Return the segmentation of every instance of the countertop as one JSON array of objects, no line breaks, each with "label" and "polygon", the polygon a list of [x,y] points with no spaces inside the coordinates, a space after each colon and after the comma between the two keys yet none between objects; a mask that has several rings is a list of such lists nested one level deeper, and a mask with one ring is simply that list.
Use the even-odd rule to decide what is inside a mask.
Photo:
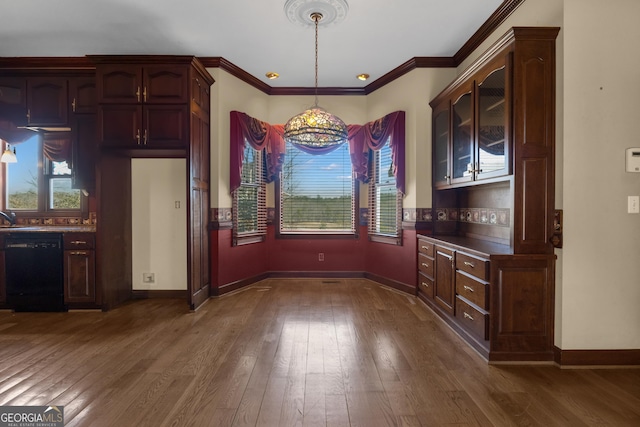
[{"label": "countertop", "polygon": [[96,228],[95,225],[69,225],[59,226],[37,225],[19,225],[15,226],[0,226],[0,233],[4,234],[15,233],[28,233],[32,232],[49,233],[63,233],[86,232],[95,232]]}]

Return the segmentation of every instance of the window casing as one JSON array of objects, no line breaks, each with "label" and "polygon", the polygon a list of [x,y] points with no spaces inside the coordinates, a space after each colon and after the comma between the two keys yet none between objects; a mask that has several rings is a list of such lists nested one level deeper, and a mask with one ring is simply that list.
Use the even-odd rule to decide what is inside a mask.
[{"label": "window casing", "polygon": [[369,185],[369,215],[368,232],[371,240],[402,245],[402,195],[396,186],[396,179],[393,173],[392,151],[388,140],[382,148],[372,153],[371,179]]},{"label": "window casing", "polygon": [[241,184],[233,193],[233,226],[234,234],[233,245],[239,245],[264,241],[266,234],[266,194],[263,163],[263,150],[256,150],[245,141],[244,156],[242,165]]},{"label": "window casing", "polygon": [[278,237],[288,237],[315,235],[323,235],[352,237],[357,236],[357,222],[358,200],[357,183],[353,176],[348,144],[343,144],[329,154],[307,154],[287,142],[285,160],[277,183],[278,231]]},{"label": "window casing", "polygon": [[[36,133],[33,137],[17,146],[18,163],[2,164],[2,210],[8,210],[16,213],[18,217],[36,217],[41,215],[58,216],[79,215],[87,212],[87,203],[86,198],[79,189],[72,189],[72,170],[67,161],[55,162],[43,155],[42,137]],[[6,143],[2,140],[2,149],[6,148]]]}]

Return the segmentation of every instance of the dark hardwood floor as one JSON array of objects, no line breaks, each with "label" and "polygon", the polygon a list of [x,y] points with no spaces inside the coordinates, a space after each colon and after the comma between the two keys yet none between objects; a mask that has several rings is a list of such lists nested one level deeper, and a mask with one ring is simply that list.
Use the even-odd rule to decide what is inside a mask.
[{"label": "dark hardwood floor", "polygon": [[188,312],[186,301],[163,299],[133,301],[108,312],[32,313],[0,312],[0,405],[64,405],[66,426],[437,426],[445,425],[520,426],[640,426],[640,369],[560,369],[554,366],[488,365],[416,298],[366,280],[272,279],[210,301],[196,312]]}]

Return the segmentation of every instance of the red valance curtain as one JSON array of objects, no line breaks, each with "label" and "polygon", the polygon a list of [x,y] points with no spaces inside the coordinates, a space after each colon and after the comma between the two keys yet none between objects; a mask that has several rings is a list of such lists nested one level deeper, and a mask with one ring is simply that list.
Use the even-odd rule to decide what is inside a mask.
[{"label": "red valance curtain", "polygon": [[[357,179],[365,182],[369,182],[369,150],[380,150],[389,138],[392,152],[393,172],[396,179],[396,187],[403,195],[405,191],[405,111],[396,111],[374,121],[361,125],[348,125],[348,139],[353,170]],[[240,186],[244,151],[245,139],[256,150],[265,149],[266,159],[267,182],[273,181],[281,170],[286,149],[283,137],[283,125],[272,125],[258,120],[238,111],[231,111],[230,146],[230,187],[231,193]],[[321,154],[316,149],[312,153]]]},{"label": "red valance curtain", "polygon": [[70,165],[71,161],[71,132],[52,132],[44,134],[43,143],[43,155],[50,160],[56,162],[60,162],[67,161]]},{"label": "red valance curtain", "polygon": [[34,136],[36,134],[32,131],[24,128],[18,128],[13,122],[4,119],[0,119],[0,138],[12,145],[16,145],[21,143]]},{"label": "red valance curtain", "polygon": [[251,117],[244,113],[236,111],[230,111],[230,187],[231,193],[241,186],[242,167],[244,156],[245,140],[249,143],[251,147],[257,150],[265,149],[266,177],[266,182],[271,182],[276,178],[280,171],[284,160],[285,146],[283,136],[283,125],[271,125],[267,123]]},{"label": "red valance curtain", "polygon": [[396,111],[374,121],[361,125],[349,125],[349,142],[352,164],[356,179],[366,182],[370,180],[369,169],[369,150],[377,151],[381,149],[389,138],[392,152],[393,173],[396,180],[396,188],[405,195],[405,111]]}]

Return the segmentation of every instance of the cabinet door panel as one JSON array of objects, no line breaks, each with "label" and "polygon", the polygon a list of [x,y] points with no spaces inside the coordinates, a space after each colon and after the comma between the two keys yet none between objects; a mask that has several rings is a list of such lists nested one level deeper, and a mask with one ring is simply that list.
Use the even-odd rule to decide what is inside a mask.
[{"label": "cabinet door panel", "polygon": [[510,110],[505,98],[506,86],[506,77],[505,66],[493,71],[478,84],[478,143],[476,171],[478,179],[493,177],[508,173],[508,164],[507,160],[509,135],[508,136],[507,118]]},{"label": "cabinet door panel", "polygon": [[473,129],[473,100],[471,90],[464,93],[453,102],[452,109],[452,182],[470,181],[473,177],[474,163],[473,140],[474,142]]},{"label": "cabinet door panel", "polygon": [[142,107],[137,105],[104,105],[99,108],[98,119],[98,134],[100,146],[113,147],[133,147],[141,144],[142,128],[141,130]]},{"label": "cabinet door panel", "polygon": [[5,111],[5,109],[16,108],[24,112],[26,111],[26,79],[22,78],[6,77],[2,77],[0,80],[0,111]]},{"label": "cabinet door panel", "polygon": [[[6,301],[6,285],[5,270],[6,272],[5,264],[5,260],[4,251],[0,249],[0,304],[5,303]],[[4,242],[0,242],[3,248],[4,246]]]},{"label": "cabinet door panel", "polygon": [[95,302],[95,258],[94,251],[88,250],[78,250],[74,251],[65,251],[65,256],[64,277],[65,281],[64,294],[65,303],[84,302]]},{"label": "cabinet door panel", "polygon": [[434,112],[433,127],[433,181],[436,186],[448,185],[451,179],[450,162],[449,163],[450,155],[449,149],[450,145],[450,129],[449,122],[450,116],[449,102],[447,101],[444,107],[437,108]]},{"label": "cabinet door panel", "polygon": [[146,66],[143,70],[144,74],[143,79],[143,102],[152,104],[185,103],[189,102],[188,95],[188,78],[187,69],[183,66],[169,66],[164,65],[160,66]]},{"label": "cabinet door panel", "polygon": [[84,189],[92,193],[95,188],[95,175],[96,153],[97,146],[96,141],[96,119],[95,114],[77,114],[72,120],[72,184],[73,188]]},{"label": "cabinet door panel", "polygon": [[434,296],[436,301],[444,310],[450,314],[454,315],[455,299],[454,279],[455,259],[455,252],[445,248],[436,247],[436,275],[435,292]]},{"label": "cabinet door panel", "polygon": [[28,102],[28,124],[40,126],[64,126],[68,125],[68,86],[66,78],[29,78],[27,92]]},{"label": "cabinet door panel", "polygon": [[71,108],[73,113],[95,113],[97,106],[97,96],[95,78],[91,77],[87,77],[85,78],[75,78],[69,81],[69,95]]},{"label": "cabinet door panel", "polygon": [[102,103],[116,103],[123,104],[140,103],[142,100],[142,69],[138,66],[110,65],[103,65],[98,68],[97,73],[98,101]]},{"label": "cabinet door panel", "polygon": [[143,111],[144,113],[145,131],[143,135],[143,145],[150,147],[168,148],[175,147],[186,147],[189,133],[189,117],[187,105],[146,105]]}]

